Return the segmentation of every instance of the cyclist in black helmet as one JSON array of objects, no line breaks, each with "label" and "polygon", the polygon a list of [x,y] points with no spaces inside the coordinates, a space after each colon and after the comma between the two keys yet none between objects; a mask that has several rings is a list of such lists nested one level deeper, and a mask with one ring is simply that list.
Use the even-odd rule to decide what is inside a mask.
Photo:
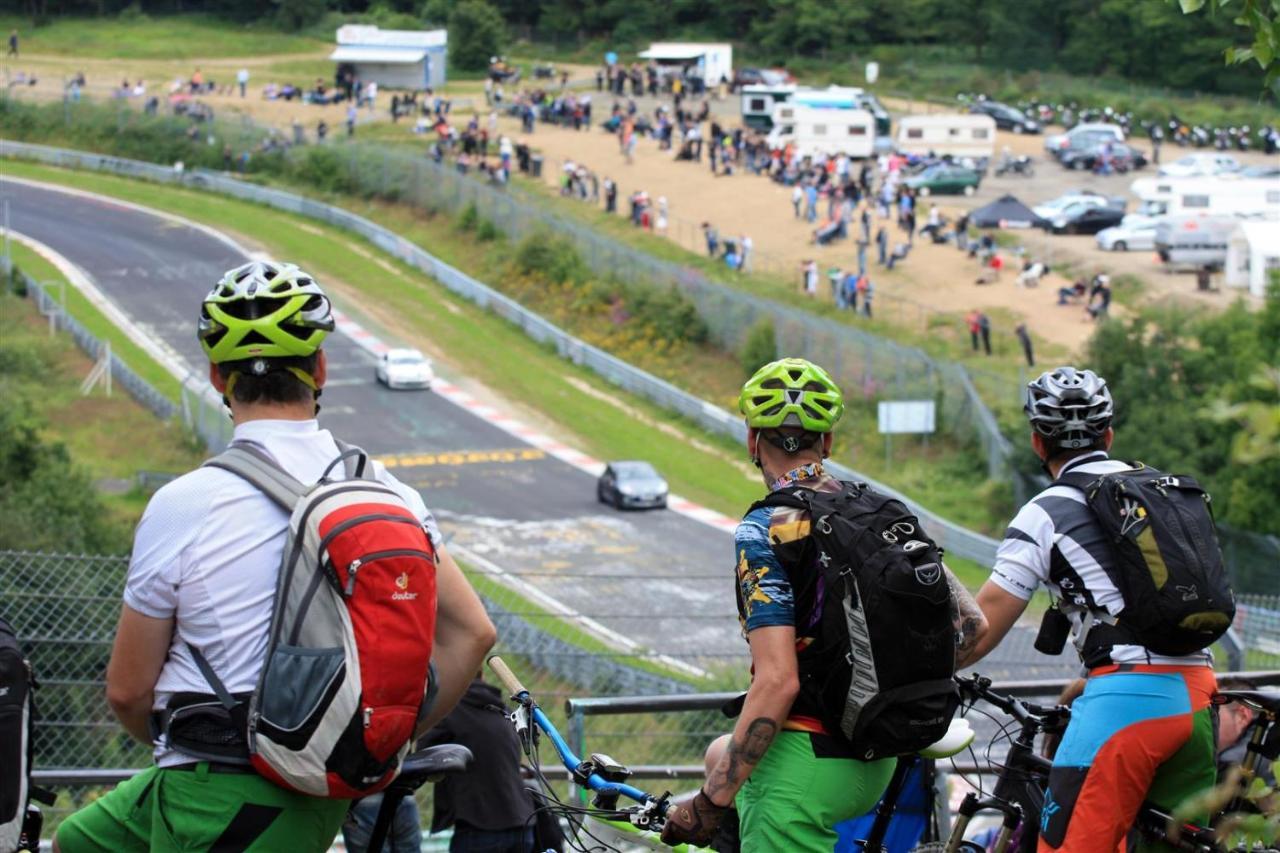
[{"label": "cyclist in black helmet", "polygon": [[957,663],[968,667],[991,651],[1014,625],[1038,587],[1045,586],[1070,625],[1089,677],[1054,759],[1041,819],[1039,851],[1095,851],[1120,849],[1145,798],[1168,809],[1215,783],[1214,738],[1209,702],[1216,688],[1210,655],[1204,650],[1173,656],[1158,654],[1133,640],[1118,617],[1126,608],[1123,575],[1107,535],[1081,489],[1063,479],[1071,475],[1100,475],[1135,470],[1125,463],[1110,459],[1114,405],[1105,381],[1090,370],[1062,367],[1046,372],[1028,385],[1025,410],[1031,426],[1030,445],[1054,482],[1023,507],[1011,523],[998,550],[993,573],[976,598],[990,626],[987,634]]}]

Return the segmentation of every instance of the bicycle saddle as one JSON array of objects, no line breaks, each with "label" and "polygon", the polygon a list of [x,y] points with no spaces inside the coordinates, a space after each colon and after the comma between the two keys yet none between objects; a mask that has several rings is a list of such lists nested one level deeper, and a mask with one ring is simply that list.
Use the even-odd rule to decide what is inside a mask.
[{"label": "bicycle saddle", "polygon": [[1263,709],[1272,714],[1280,715],[1280,693],[1269,693],[1252,690],[1223,690],[1214,695],[1214,704],[1226,704],[1232,701],[1238,701],[1258,709]]},{"label": "bicycle saddle", "polygon": [[948,731],[940,740],[919,751],[919,755],[931,759],[944,759],[958,754],[970,746],[976,735],[968,720],[964,718],[954,718],[951,722]]},{"label": "bicycle saddle", "polygon": [[473,760],[473,755],[467,747],[457,744],[440,744],[422,749],[410,754],[405,760],[398,780],[417,785],[448,775],[464,772],[469,768]]}]

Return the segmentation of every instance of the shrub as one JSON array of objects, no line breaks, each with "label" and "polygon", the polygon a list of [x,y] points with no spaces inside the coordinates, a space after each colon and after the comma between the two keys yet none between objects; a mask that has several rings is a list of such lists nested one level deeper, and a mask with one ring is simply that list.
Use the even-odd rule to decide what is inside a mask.
[{"label": "shrub", "polygon": [[765,317],[758,320],[750,329],[739,353],[744,375],[748,377],[765,364],[774,361],[778,358],[774,324],[770,318]]},{"label": "shrub", "polygon": [[566,238],[550,237],[544,234],[534,234],[522,241],[517,248],[515,264],[518,271],[544,282],[567,282],[580,283],[588,279],[588,272],[585,264],[571,243]]},{"label": "shrub", "polygon": [[468,232],[476,230],[481,218],[474,203],[470,203],[464,208],[457,221],[457,228],[461,231]]},{"label": "shrub", "polygon": [[486,242],[491,242],[499,239],[502,235],[498,228],[491,220],[481,217],[475,229],[477,241]]},{"label": "shrub", "polygon": [[482,70],[488,67],[490,57],[501,53],[506,39],[505,23],[500,12],[484,0],[464,0],[454,7],[448,19],[450,65],[463,70]]}]

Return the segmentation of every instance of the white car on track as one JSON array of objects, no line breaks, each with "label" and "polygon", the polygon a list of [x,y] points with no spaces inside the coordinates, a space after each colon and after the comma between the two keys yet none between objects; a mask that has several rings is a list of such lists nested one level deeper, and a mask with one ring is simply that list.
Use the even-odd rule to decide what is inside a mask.
[{"label": "white car on track", "polygon": [[376,369],[376,379],[390,388],[416,388],[429,389],[435,377],[430,361],[418,349],[390,349],[379,358]]},{"label": "white car on track", "polygon": [[1151,250],[1155,249],[1155,235],[1160,218],[1129,213],[1118,225],[1100,231],[1096,236],[1096,243],[1099,249],[1106,251]]}]

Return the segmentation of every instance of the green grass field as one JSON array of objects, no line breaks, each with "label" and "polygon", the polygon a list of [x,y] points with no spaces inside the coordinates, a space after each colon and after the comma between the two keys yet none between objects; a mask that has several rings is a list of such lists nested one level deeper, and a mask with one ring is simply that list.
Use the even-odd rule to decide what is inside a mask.
[{"label": "green grass field", "polygon": [[239,25],[211,16],[192,14],[179,16],[57,17],[47,24],[33,28],[29,17],[5,14],[0,16],[0,31],[19,30],[21,52],[32,54],[53,54],[86,59],[168,60],[235,57],[261,57],[285,54],[314,52],[331,46],[330,42],[283,32],[272,26],[260,23]]},{"label": "green grass field", "polygon": [[[117,385],[109,398],[100,386],[88,395],[81,395],[79,385],[94,364],[66,334],[49,335],[47,321],[38,314],[35,303],[7,293],[0,297],[0,335],[5,345],[35,352],[47,370],[39,376],[7,372],[0,380],[6,397],[13,395],[27,400],[48,426],[49,436],[65,443],[75,463],[86,469],[93,481],[113,481],[114,485],[102,493],[109,510],[123,531],[133,528],[149,495],[132,485],[140,471],[179,473],[197,466],[205,455],[176,422],[163,423]],[[26,271],[38,266],[19,253],[15,246],[15,261]],[[129,358],[131,365],[145,366],[146,356],[139,349]],[[70,311],[88,325],[83,306],[73,301]],[[36,276],[46,281],[58,279],[56,275]]]}]

